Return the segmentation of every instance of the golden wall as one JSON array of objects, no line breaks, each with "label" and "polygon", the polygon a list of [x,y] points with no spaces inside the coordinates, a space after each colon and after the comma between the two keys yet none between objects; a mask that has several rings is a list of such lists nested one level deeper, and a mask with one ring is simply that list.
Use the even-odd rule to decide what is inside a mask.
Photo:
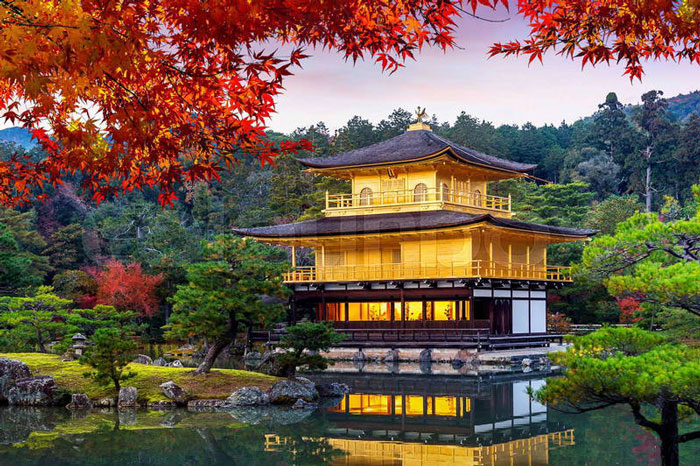
[{"label": "golden wall", "polygon": [[[545,241],[523,235],[498,235],[492,230],[475,230],[440,233],[427,233],[417,237],[376,239],[368,240],[360,237],[345,239],[341,245],[331,245],[315,249],[315,263],[317,267],[359,266],[370,265],[374,266],[396,264],[435,265],[445,267],[468,264],[475,260],[519,264],[546,265],[546,249],[547,245]],[[322,256],[321,251],[325,251],[325,261]]]}]

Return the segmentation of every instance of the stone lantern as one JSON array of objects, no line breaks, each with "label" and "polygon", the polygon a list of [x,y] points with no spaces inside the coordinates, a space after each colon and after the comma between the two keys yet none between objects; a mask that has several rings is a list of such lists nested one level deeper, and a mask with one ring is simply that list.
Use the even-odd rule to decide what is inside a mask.
[{"label": "stone lantern", "polygon": [[82,333],[76,333],[72,338],[73,343],[72,347],[73,351],[76,356],[83,356],[86,346],[87,339]]}]

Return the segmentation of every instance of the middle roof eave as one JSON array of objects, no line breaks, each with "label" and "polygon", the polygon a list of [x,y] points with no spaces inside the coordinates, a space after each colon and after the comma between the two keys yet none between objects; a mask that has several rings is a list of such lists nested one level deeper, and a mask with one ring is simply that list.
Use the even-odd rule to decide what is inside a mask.
[{"label": "middle roof eave", "polygon": [[543,225],[496,217],[486,214],[477,215],[445,210],[408,212],[385,214],[327,217],[315,220],[280,225],[233,230],[238,234],[260,238],[294,238],[372,234],[383,233],[396,233],[457,227],[486,222],[498,227],[544,234],[574,237],[583,239],[593,235],[597,231]]}]

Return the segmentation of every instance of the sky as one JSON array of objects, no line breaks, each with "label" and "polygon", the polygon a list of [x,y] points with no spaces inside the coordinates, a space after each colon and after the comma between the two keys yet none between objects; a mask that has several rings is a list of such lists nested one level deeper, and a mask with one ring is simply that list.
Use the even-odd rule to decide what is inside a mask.
[{"label": "sky", "polygon": [[358,115],[377,123],[399,107],[412,111],[418,106],[425,106],[429,115],[436,115],[439,121],[452,121],[463,111],[496,124],[558,124],[564,121],[571,122],[595,112],[607,93],[614,90],[623,103],[639,103],[642,93],[652,89],[661,89],[667,97],[700,89],[700,66],[670,62],[647,62],[642,82],[629,83],[622,66],[603,66],[581,68],[580,63],[550,53],[544,57],[544,64],[534,63],[529,66],[526,58],[486,57],[491,43],[526,38],[527,24],[512,12],[478,13],[493,19],[510,19],[502,23],[490,23],[467,17],[458,22],[457,39],[459,47],[444,53],[438,49],[424,49],[415,62],[408,62],[405,67],[392,75],[382,72],[380,66],[368,61],[353,64],[334,52],[307,50],[313,56],[303,62],[303,68],[285,82],[285,94],[277,98],[277,111],[268,127],[277,131],[286,132],[323,121],[333,130],[343,126],[352,116]]}]

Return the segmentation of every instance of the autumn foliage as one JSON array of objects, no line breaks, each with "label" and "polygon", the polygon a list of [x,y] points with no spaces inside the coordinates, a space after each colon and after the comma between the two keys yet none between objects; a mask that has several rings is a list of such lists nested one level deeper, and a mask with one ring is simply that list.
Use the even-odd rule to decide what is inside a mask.
[{"label": "autumn foliage", "polygon": [[142,316],[149,317],[153,316],[158,310],[159,300],[157,296],[157,287],[162,283],[162,276],[144,274],[139,263],[125,264],[116,260],[109,260],[102,269],[93,272],[97,281],[97,303],[114,306],[118,311],[133,311],[138,313]]},{"label": "autumn foliage", "polygon": [[[41,0],[0,0],[0,119],[28,128],[49,156],[41,160],[17,156],[0,161],[0,204],[18,204],[40,194],[46,183],[56,184],[72,173],[81,172],[83,187],[98,202],[112,194],[149,187],[159,190],[161,204],[172,203],[179,182],[218,179],[218,172],[247,156],[258,157],[263,164],[272,162],[277,155],[311,148],[308,141],[273,143],[265,135],[266,124],[275,108],[274,99],[283,89],[285,78],[301,67],[306,49],[323,48],[335,50],[350,60],[370,58],[392,73],[426,44],[445,49],[453,46],[455,19],[463,12],[470,14],[480,8],[509,7],[508,0],[207,0],[139,0],[123,1],[83,0],[52,2]],[[534,61],[550,50],[592,64],[620,60],[631,79],[641,77],[643,59],[700,60],[698,0],[518,0],[517,12],[531,24],[528,39],[495,44],[489,54],[524,54]]]},{"label": "autumn foliage", "polygon": [[552,51],[580,61],[582,65],[615,62],[622,62],[630,79],[641,78],[643,71],[643,61],[649,59],[673,60],[700,63],[700,0],[519,0],[517,10],[529,23],[530,30],[528,39],[495,44],[490,51],[490,55],[526,55],[530,61],[541,60],[544,53]]},{"label": "autumn foliage", "polygon": [[625,324],[632,324],[640,321],[644,318],[636,314],[641,310],[641,302],[633,297],[621,297],[616,299],[618,307],[620,310],[620,323]]},{"label": "autumn foliage", "polygon": [[547,320],[548,330],[554,333],[563,334],[567,334],[571,332],[571,319],[565,315],[561,313],[557,312],[558,313],[547,313]]},{"label": "autumn foliage", "polygon": [[159,190],[161,204],[172,203],[179,182],[217,179],[219,172],[246,156],[258,157],[263,164],[272,162],[275,156],[311,148],[308,141],[273,143],[265,135],[265,124],[274,110],[274,98],[282,91],[285,78],[301,66],[305,46],[335,49],[352,61],[370,56],[391,73],[423,46],[430,43],[444,49],[454,44],[452,32],[459,2],[420,0],[268,0],[264,1],[234,0],[141,0],[123,1],[85,0],[54,2],[39,0],[0,0],[0,118],[29,129],[48,154],[45,160],[16,157],[0,162],[0,203],[13,204],[28,200],[47,183],[58,183],[69,174],[81,172],[83,186],[97,202],[112,194],[149,187]]}]

